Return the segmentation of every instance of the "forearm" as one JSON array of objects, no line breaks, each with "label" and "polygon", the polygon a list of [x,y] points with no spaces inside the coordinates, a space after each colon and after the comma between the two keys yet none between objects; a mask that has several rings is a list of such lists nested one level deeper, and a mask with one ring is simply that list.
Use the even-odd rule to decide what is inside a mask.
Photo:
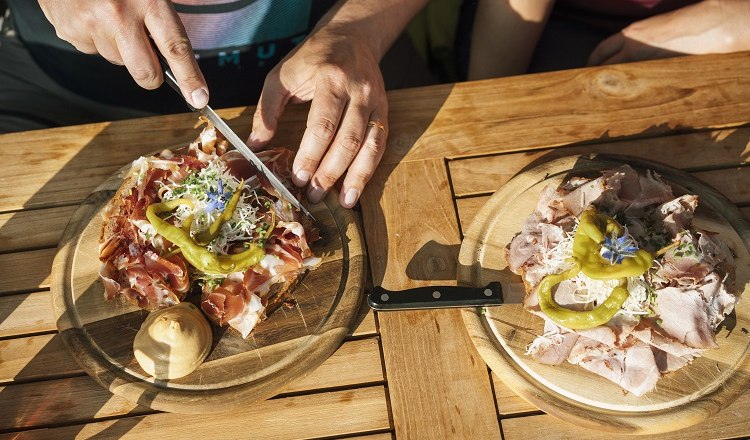
[{"label": "forearm", "polygon": [[473,28],[469,70],[468,75],[469,79],[480,79],[520,74],[526,71],[538,41],[554,4],[554,0],[485,0],[478,3]]},{"label": "forearm", "polygon": [[376,59],[380,60],[409,22],[430,0],[342,0],[327,14],[320,21],[315,29],[324,28],[333,32],[341,31],[346,33],[348,37],[355,38],[369,46]]}]

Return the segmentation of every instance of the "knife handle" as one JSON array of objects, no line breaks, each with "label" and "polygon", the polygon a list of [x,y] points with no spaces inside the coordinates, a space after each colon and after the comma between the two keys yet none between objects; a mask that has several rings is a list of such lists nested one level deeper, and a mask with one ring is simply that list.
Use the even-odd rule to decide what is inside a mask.
[{"label": "knife handle", "polygon": [[484,287],[446,286],[428,286],[396,291],[387,290],[380,286],[374,287],[368,296],[368,304],[373,310],[382,311],[461,307],[495,306],[502,303],[502,289],[499,282],[492,282]]}]

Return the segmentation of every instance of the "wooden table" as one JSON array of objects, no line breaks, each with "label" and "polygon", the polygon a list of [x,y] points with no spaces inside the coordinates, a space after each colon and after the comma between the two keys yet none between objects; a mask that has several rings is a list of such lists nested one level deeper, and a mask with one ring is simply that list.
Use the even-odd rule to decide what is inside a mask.
[{"label": "wooden table", "polygon": [[[49,276],[54,251],[67,221],[82,199],[110,174],[139,155],[193,139],[195,116],[189,114],[1,135],[0,210],[0,433],[3,438],[281,438],[414,438],[597,439],[603,435],[549,417],[516,396],[486,367],[467,335],[458,310],[383,313],[375,316],[363,307],[361,319],[338,351],[324,364],[274,398],[247,406],[242,413],[198,416],[160,413],[130,403],[100,387],[73,361],[56,333],[49,293]],[[750,53],[691,57],[391,92],[389,148],[361,203],[373,283],[393,289],[430,284],[455,283],[457,254],[463,232],[489,195],[526,165],[545,156],[589,152],[615,152],[658,160],[688,171],[715,186],[750,215],[750,173],[746,168],[750,152]],[[732,405],[703,424],[658,438],[741,438],[750,436],[750,394],[744,394]],[[277,143],[296,146],[304,129],[306,107],[288,110]],[[247,134],[252,107],[222,111],[242,136]]]}]

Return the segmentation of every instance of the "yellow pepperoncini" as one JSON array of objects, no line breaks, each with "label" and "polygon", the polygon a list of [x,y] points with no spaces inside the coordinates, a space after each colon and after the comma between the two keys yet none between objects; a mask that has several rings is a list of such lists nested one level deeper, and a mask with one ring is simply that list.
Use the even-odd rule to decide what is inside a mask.
[{"label": "yellow pepperoncini", "polygon": [[[541,309],[548,317],[561,326],[572,329],[585,329],[595,327],[606,323],[617,313],[629,296],[626,286],[627,277],[642,275],[652,266],[653,255],[642,249],[636,250],[626,258],[620,258],[616,263],[601,257],[602,245],[607,237],[623,235],[623,228],[613,218],[597,212],[595,208],[589,207],[581,214],[573,243],[573,267],[565,272],[546,276],[540,283],[538,292]],[[576,276],[580,271],[590,278],[598,280],[618,280],[619,285],[614,287],[608,298],[594,309],[589,311],[575,311],[562,307],[554,301],[551,288],[563,281]]]},{"label": "yellow pepperoncini", "polygon": [[264,248],[258,244],[251,244],[247,250],[236,254],[228,255],[218,255],[197,244],[192,238],[187,231],[171,224],[159,217],[159,213],[171,211],[182,205],[192,206],[192,202],[186,199],[176,199],[170,201],[151,204],[146,211],[147,218],[159,234],[179,247],[186,260],[197,269],[207,274],[227,274],[242,271],[258,263],[265,255]]}]

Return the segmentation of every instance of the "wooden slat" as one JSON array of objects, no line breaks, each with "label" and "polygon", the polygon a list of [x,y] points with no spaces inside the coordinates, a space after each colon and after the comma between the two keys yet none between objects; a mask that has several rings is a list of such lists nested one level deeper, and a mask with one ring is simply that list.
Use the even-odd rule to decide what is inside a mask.
[{"label": "wooden slat", "polygon": [[[383,385],[365,388],[299,396],[270,400],[256,404],[250,404],[239,413],[229,414],[185,415],[162,413],[55,428],[34,430],[0,437],[11,439],[88,438],[92,437],[103,438],[134,439],[152,438],[181,440],[187,438],[215,438],[219,435],[223,440],[252,438],[275,439],[309,439],[318,437],[341,436],[391,429],[388,416],[385,390]],[[114,404],[105,403],[102,409],[108,411]],[[65,395],[56,402],[69,398]]]},{"label": "wooden slat", "polygon": [[470,227],[472,221],[476,214],[489,199],[490,195],[485,196],[480,196],[461,199],[457,199],[456,204],[458,211],[459,220],[461,227],[464,232]]},{"label": "wooden slat", "polygon": [[[476,195],[484,195],[493,193],[525,167],[532,163],[533,157],[520,153],[494,156],[482,158],[450,161],[451,177],[456,197],[464,197]],[[722,169],[693,172],[694,176],[713,186],[736,203],[750,203],[750,167],[731,167]],[[472,188],[466,192],[461,191]]]},{"label": "wooden slat", "polygon": [[8,252],[26,249],[57,246],[61,235],[72,214],[79,207],[75,205],[47,209],[24,211],[12,213],[0,214],[0,252]]},{"label": "wooden slat", "polygon": [[[580,428],[570,423],[562,421],[545,414],[543,415],[506,419],[501,422],[505,440],[540,440],[559,439],[582,440],[598,440],[604,438],[611,440],[618,440],[633,439],[633,436],[620,435]],[[665,434],[648,436],[649,440],[721,439],[750,438],[750,394],[746,393],[735,402],[703,423],[686,429]]]},{"label": "wooden slat", "polygon": [[[17,165],[9,168],[0,177],[0,187],[14,189],[0,193],[0,212],[28,208],[54,206],[79,202],[110,175],[142,154],[147,154],[170,146],[185,145],[195,138],[198,131],[193,127],[197,119],[193,113],[154,118],[102,123],[0,135],[0,148],[8,154],[7,161]],[[238,118],[244,109],[233,109],[219,112],[225,117],[238,119],[230,122],[243,136],[249,131],[249,116]],[[38,151],[38,145],[45,145],[44,154]]]},{"label": "wooden slat", "polygon": [[423,89],[415,89],[389,95],[390,122],[389,147],[384,158],[385,163],[441,157],[453,157],[468,154],[482,154],[566,145],[579,141],[607,140],[624,136],[652,136],[678,129],[705,127],[725,127],[748,123],[750,110],[750,52],[724,56],[718,55],[669,59],[511,77]]},{"label": "wooden slat", "polygon": [[600,153],[628,155],[656,161],[661,161],[672,167],[687,169],[725,168],[747,163],[750,152],[750,128],[739,128],[669,136],[646,139],[639,139],[561,148],[456,160],[449,162],[455,195],[464,196],[494,190],[526,166],[536,161],[575,154]]},{"label": "wooden slat", "polygon": [[0,254],[0,268],[2,268],[0,279],[0,295],[17,292],[35,290],[49,287],[52,263],[57,249],[43,249],[31,251]]},{"label": "wooden slat", "polygon": [[353,330],[351,334],[353,336],[365,336],[377,334],[377,330],[375,320],[374,313],[366,304],[363,299],[361,307],[357,325]]},{"label": "wooden slat", "polygon": [[[465,331],[460,312],[455,310],[378,313],[396,438],[432,439],[439,438],[499,438],[499,430],[487,370]],[[455,283],[455,264],[459,238],[445,167],[442,159],[402,164],[395,168],[381,167],[365,194],[363,214],[374,283],[392,289],[398,289],[434,283]],[[394,190],[381,194],[382,186],[386,179]],[[419,194],[405,203],[403,197],[407,190],[411,194]],[[384,212],[390,214],[385,223],[381,217]]]},{"label": "wooden slat", "polygon": [[4,337],[55,330],[56,328],[51,302],[50,293],[46,291],[27,294],[21,294],[4,296],[0,296],[0,337]]},{"label": "wooden slat", "polygon": [[499,415],[504,417],[513,415],[538,411],[536,407],[527,402],[515,393],[509,388],[498,378],[496,374],[491,373],[498,412]]},{"label": "wooden slat", "polygon": [[[84,373],[69,353],[58,334],[50,334],[16,338],[0,341],[0,383],[24,382]],[[284,392],[296,392],[377,382],[384,380],[380,355],[379,340],[374,338],[346,342],[328,359],[318,368],[305,377],[292,383]],[[350,366],[356,364],[356,369]]]}]

